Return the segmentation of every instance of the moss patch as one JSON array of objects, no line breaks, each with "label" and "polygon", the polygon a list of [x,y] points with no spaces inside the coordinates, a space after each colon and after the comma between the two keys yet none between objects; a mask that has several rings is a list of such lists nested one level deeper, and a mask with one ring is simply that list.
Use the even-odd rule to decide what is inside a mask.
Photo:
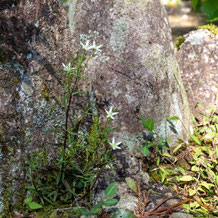
[{"label": "moss patch", "polygon": [[217,26],[213,24],[206,24],[208,25],[199,26],[198,29],[206,29],[213,33],[214,35],[218,34],[218,26]]},{"label": "moss patch", "polygon": [[40,210],[36,212],[31,212],[27,215],[33,215],[34,213],[34,218],[68,218],[73,216],[74,217],[81,217],[81,213],[79,209],[75,207],[72,207],[72,205],[56,205],[52,206],[50,205],[48,206],[44,206],[43,209]]},{"label": "moss patch", "polygon": [[175,45],[175,47],[178,51],[180,49],[182,44],[184,43],[185,39],[185,37],[181,36],[180,36],[176,38]]},{"label": "moss patch", "polygon": [[50,99],[48,93],[48,88],[46,84],[44,83],[43,82],[43,86],[41,90],[41,97],[45,99],[46,101],[50,101]]}]

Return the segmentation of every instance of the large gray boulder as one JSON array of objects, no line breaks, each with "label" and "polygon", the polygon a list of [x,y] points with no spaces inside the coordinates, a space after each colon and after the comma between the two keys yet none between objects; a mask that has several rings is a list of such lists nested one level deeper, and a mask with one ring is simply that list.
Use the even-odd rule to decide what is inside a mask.
[{"label": "large gray boulder", "polygon": [[[188,130],[190,126],[190,115],[188,103],[181,79],[179,69],[173,51],[173,46],[170,29],[165,10],[158,0],[142,0],[138,1],[122,0],[111,0],[71,1],[69,13],[70,29],[67,14],[57,0],[41,1],[2,1],[0,9],[0,78],[0,187],[0,213],[4,210],[9,212],[17,202],[16,208],[23,207],[18,204],[24,200],[26,179],[23,169],[27,156],[32,152],[46,147],[48,154],[52,157],[57,139],[55,134],[46,135],[45,131],[51,129],[55,126],[62,126],[64,122],[64,114],[61,106],[58,102],[63,94],[58,87],[62,80],[61,75],[56,73],[62,70],[62,63],[71,58],[76,50],[80,45],[80,41],[84,42],[88,40],[103,45],[101,54],[91,61],[88,67],[88,76],[92,79],[92,83],[82,84],[81,90],[90,92],[90,86],[95,92],[97,101],[106,100],[115,107],[119,114],[119,122],[114,122],[112,127],[116,127],[116,135],[123,143],[123,148],[128,147],[132,149],[136,146],[141,145],[142,131],[140,117],[151,118],[155,120],[156,131],[159,135],[168,136],[175,142],[177,136],[170,129],[166,121],[167,116],[179,116]],[[186,132],[181,123],[177,121],[176,128],[179,137],[186,139]],[[80,98],[78,103],[83,104],[85,99]],[[106,116],[103,109],[100,116]],[[134,161],[138,168],[138,162]],[[128,156],[124,157],[128,160]]]},{"label": "large gray boulder", "polygon": [[[160,1],[144,0],[137,1],[125,0],[112,0],[108,1],[102,0],[83,1],[71,0],[69,10],[69,19],[70,27],[73,37],[75,46],[79,45],[79,42],[88,40],[93,41],[102,46],[103,53],[100,59],[93,60],[88,69],[89,76],[94,80],[92,85],[97,93],[107,99],[111,99],[111,102],[119,113],[119,123],[115,125],[117,129],[116,135],[130,148],[138,144],[137,138],[142,132],[140,117],[150,118],[154,118],[157,134],[164,137],[168,136],[174,142],[178,136],[185,139],[187,134],[185,127],[189,132],[190,122],[190,116],[188,103],[181,79],[180,75],[180,71],[173,52],[173,43],[167,15]],[[170,130],[169,126],[165,119],[169,116],[179,116],[184,125],[179,120],[176,124],[176,128],[178,132],[177,136]]]},{"label": "large gray boulder", "polygon": [[71,41],[72,37],[69,30],[67,14],[58,1],[52,0],[44,2],[40,1],[16,1],[1,1],[0,6],[0,109],[0,212],[7,212],[12,209],[12,205],[21,206],[25,196],[26,177],[23,170],[28,154],[46,147],[51,155],[55,142],[55,134],[45,134],[45,131],[51,129],[56,125],[61,126],[64,121],[64,115],[58,102],[55,96],[61,97],[59,85],[62,78],[57,72],[62,71],[62,62],[66,63],[68,58],[71,58],[74,52]]},{"label": "large gray boulder", "polygon": [[[198,29],[200,30],[193,31],[189,33],[184,36],[184,41],[181,46],[176,55],[179,63],[184,84],[188,97],[192,111],[195,116],[199,117],[198,111],[203,109],[200,109],[196,104],[201,104],[208,110],[212,106],[217,109],[218,109],[218,51],[218,34],[215,34],[207,29]],[[214,31],[218,31],[218,27],[213,27]],[[208,26],[209,30],[210,28],[209,24]]]}]

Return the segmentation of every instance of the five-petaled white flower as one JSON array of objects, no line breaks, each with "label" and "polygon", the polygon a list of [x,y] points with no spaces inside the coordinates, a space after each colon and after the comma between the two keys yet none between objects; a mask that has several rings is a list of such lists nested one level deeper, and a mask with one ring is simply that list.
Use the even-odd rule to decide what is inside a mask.
[{"label": "five-petaled white flower", "polygon": [[105,108],[105,110],[107,114],[107,118],[115,119],[114,118],[114,117],[117,113],[118,115],[118,112],[113,112],[113,105],[109,110],[108,112]]},{"label": "five-petaled white flower", "polygon": [[89,45],[89,40],[87,40],[85,46],[81,41],[80,43],[83,49],[87,51],[92,49],[94,47]]},{"label": "five-petaled white flower", "polygon": [[121,148],[117,146],[119,145],[123,142],[119,142],[117,143],[116,144],[115,139],[113,136],[112,140],[113,141],[108,143],[112,146],[113,151],[114,150],[117,149],[121,149]]},{"label": "five-petaled white flower", "polygon": [[93,41],[92,49],[94,49],[96,51],[101,52],[101,49],[99,49],[103,46],[101,45],[97,46],[95,43],[95,41]]},{"label": "five-petaled white flower", "polygon": [[76,68],[73,68],[71,67],[71,63],[70,63],[66,66],[63,62],[62,64],[63,66],[65,71],[68,72],[70,72]]}]

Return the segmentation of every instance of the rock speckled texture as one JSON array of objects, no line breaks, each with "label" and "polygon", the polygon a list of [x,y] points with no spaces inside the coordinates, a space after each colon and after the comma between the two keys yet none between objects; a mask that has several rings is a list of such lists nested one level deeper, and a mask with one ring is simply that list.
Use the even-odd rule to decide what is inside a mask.
[{"label": "rock speckled texture", "polygon": [[[103,45],[102,49],[104,58],[94,60],[89,64],[88,71],[90,77],[94,79],[93,86],[96,92],[108,99],[112,99],[110,103],[114,105],[119,114],[119,121],[114,124],[117,129],[117,136],[129,149],[134,149],[134,146],[139,144],[138,137],[142,131],[140,117],[143,116],[147,119],[151,117],[155,119],[156,132],[164,137],[169,136],[173,141],[177,138],[170,130],[166,117],[171,116],[179,116],[183,121],[188,130],[190,126],[189,120],[190,116],[186,95],[184,91],[180,76],[180,72],[173,51],[173,46],[170,28],[165,10],[159,1],[102,0],[94,1],[83,1],[71,0],[69,8],[69,21],[74,40],[74,46],[78,45],[80,41],[90,40],[95,42],[99,45]],[[180,138],[185,138],[186,134],[181,122],[175,122]]]},{"label": "rock speckled texture", "polygon": [[218,108],[218,51],[218,33],[216,36],[208,30],[204,29],[199,29],[201,30],[193,31],[184,36],[185,40],[177,54],[178,63],[179,63],[184,84],[189,100],[192,110],[193,114],[198,115],[195,109],[196,105],[199,104],[203,105],[208,110],[210,106],[214,106],[214,108]]},{"label": "rock speckled texture", "polygon": [[45,130],[51,129],[55,126],[62,126],[65,118],[60,105],[55,97],[57,93],[60,98],[62,93],[58,87],[62,80],[61,75],[56,72],[62,71],[62,62],[66,63],[68,57],[72,57],[73,51],[71,42],[72,38],[68,26],[68,21],[66,12],[56,0],[46,1],[32,1],[15,0],[3,1],[0,2],[0,106],[0,205],[0,212],[7,210],[13,205],[22,201],[25,195],[21,195],[25,192],[24,188],[26,180],[23,170],[27,155],[34,151],[39,150],[46,147],[51,155],[54,151],[53,146],[56,142],[56,138],[55,134],[45,134]]}]

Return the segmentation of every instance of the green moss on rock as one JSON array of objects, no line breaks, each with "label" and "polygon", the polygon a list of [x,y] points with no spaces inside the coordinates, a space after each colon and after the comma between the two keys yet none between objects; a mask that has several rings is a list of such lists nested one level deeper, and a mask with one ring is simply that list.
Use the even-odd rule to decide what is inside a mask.
[{"label": "green moss on rock", "polygon": [[2,197],[3,197],[3,200],[4,210],[2,214],[1,213],[2,217],[6,217],[10,214],[11,216],[10,212],[11,200],[11,194],[12,192],[11,187],[11,183],[9,182],[6,183],[5,181],[4,185],[5,185]]},{"label": "green moss on rock", "polygon": [[218,26],[217,26],[213,24],[206,24],[208,25],[199,26],[198,29],[206,29],[213,33],[214,35],[218,34]]},{"label": "green moss on rock", "polygon": [[61,205],[55,204],[57,205],[51,205],[45,206],[34,215],[34,218],[68,218],[73,216],[74,217],[81,217],[81,213],[80,213],[79,209],[75,208],[67,210],[66,208],[70,208],[70,205]]},{"label": "green moss on rock", "polygon": [[43,82],[43,86],[41,90],[41,97],[45,99],[45,100],[49,102],[50,100],[48,93],[48,88],[46,84],[44,83]]},{"label": "green moss on rock", "polygon": [[175,46],[178,51],[180,49],[182,44],[184,43],[185,39],[185,37],[181,36],[180,36],[176,38],[175,45]]}]

